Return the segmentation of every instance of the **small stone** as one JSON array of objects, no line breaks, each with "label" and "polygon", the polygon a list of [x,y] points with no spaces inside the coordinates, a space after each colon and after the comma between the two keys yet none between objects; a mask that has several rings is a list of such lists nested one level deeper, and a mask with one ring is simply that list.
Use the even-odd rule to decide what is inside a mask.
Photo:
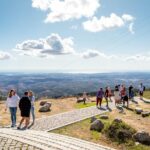
[{"label": "small stone", "polygon": [[135,145],[139,145],[140,143],[139,142],[135,142]]},{"label": "small stone", "polygon": [[138,107],[136,109],[135,107],[135,111],[137,114],[141,114],[143,111],[143,109]]},{"label": "small stone", "polygon": [[143,112],[142,113],[142,117],[146,117],[150,115],[150,112],[149,111],[145,111]]},{"label": "small stone", "polygon": [[108,115],[102,115],[101,114],[100,119],[109,119]]}]

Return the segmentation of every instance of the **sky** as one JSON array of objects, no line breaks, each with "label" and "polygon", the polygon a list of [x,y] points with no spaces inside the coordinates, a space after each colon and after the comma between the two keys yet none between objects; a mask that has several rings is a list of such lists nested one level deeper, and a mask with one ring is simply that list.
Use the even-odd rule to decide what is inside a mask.
[{"label": "sky", "polygon": [[150,41],[149,43],[150,35],[150,12],[149,8],[150,4],[150,0],[79,0],[1,0],[0,5],[0,72],[4,71],[35,72],[83,72],[89,73],[96,72],[133,71],[150,71]]}]

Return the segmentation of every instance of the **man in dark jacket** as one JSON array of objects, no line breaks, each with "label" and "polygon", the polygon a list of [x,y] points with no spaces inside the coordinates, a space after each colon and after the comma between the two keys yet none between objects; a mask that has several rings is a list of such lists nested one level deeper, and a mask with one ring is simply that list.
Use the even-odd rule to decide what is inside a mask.
[{"label": "man in dark jacket", "polygon": [[24,126],[25,129],[28,128],[30,117],[31,102],[29,99],[28,94],[28,92],[25,92],[23,97],[21,99],[19,103],[19,107],[21,112],[21,116],[22,118],[18,127],[18,129],[20,129],[22,124],[24,121],[25,119],[25,128]]}]

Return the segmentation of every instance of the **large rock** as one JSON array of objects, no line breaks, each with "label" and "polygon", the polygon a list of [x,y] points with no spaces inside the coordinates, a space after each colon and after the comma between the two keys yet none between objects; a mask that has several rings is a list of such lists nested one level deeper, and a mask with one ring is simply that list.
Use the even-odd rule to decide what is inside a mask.
[{"label": "large rock", "polygon": [[41,101],[40,104],[40,106],[44,106],[47,102],[48,101]]},{"label": "large rock", "polygon": [[148,133],[144,131],[141,131],[136,133],[133,135],[133,137],[137,142],[139,142],[143,144],[150,145],[150,137],[149,133]]},{"label": "large rock", "polygon": [[143,112],[142,113],[142,117],[146,117],[150,115],[150,112],[149,111],[145,111]]},{"label": "large rock", "polygon": [[85,103],[86,99],[84,98],[77,98],[77,103],[81,103],[81,102]]},{"label": "large rock", "polygon": [[98,119],[95,117],[91,117],[91,123],[92,123],[96,120]]},{"label": "large rock", "polygon": [[100,119],[109,119],[108,115],[102,115],[101,114]]},{"label": "large rock", "polygon": [[143,111],[143,109],[138,107],[137,108],[136,106],[135,111],[137,114],[141,114]]},{"label": "large rock", "polygon": [[101,132],[104,127],[104,124],[99,120],[95,120],[91,125],[90,130],[92,130],[96,131]]},{"label": "large rock", "polygon": [[49,112],[50,111],[51,103],[48,103],[44,104],[44,106],[41,106],[41,109],[40,107],[39,112]]}]

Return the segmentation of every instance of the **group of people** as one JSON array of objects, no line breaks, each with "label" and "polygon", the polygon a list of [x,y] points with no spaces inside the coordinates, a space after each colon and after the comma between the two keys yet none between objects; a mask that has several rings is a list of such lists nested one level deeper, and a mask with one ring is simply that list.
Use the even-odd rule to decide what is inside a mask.
[{"label": "group of people", "polygon": [[[104,97],[106,101],[106,107],[108,107],[108,106],[109,99],[111,103],[112,101],[111,97],[114,96],[115,103],[116,107],[118,104],[123,104],[124,107],[126,102],[127,103],[127,107],[129,107],[129,100],[130,100],[134,101],[135,91],[134,92],[134,88],[131,84],[128,88],[128,91],[125,85],[116,85],[113,94],[111,89],[110,87],[106,87],[104,91],[103,88],[99,88],[101,89],[97,92],[96,99],[96,106],[101,108],[101,105]],[[138,88],[139,95],[141,100],[143,99],[143,94],[145,90],[145,86],[141,83]]]},{"label": "group of people", "polygon": [[11,119],[11,127],[16,127],[16,123],[17,109],[19,107],[21,115],[21,117],[22,117],[20,122],[17,128],[20,129],[21,129],[21,126],[24,121],[25,121],[25,125],[24,127],[25,129],[29,127],[30,119],[30,113],[31,113],[33,121],[32,125],[33,123],[34,125],[35,117],[34,108],[35,96],[34,96],[32,91],[29,91],[25,92],[23,97],[21,98],[19,97],[15,91],[16,90],[10,90],[10,91],[7,98],[6,102],[6,106],[5,110],[6,112],[8,108],[9,108]]},{"label": "group of people", "polygon": [[[15,91],[16,90],[10,90],[6,102],[6,107],[5,111],[7,111],[7,108],[9,108],[11,116],[11,123],[12,121],[11,127],[16,127],[16,120],[17,108],[19,107],[21,113],[21,117],[22,117],[19,124],[17,128],[20,129],[23,122],[25,121],[25,125],[24,127],[25,129],[29,127],[30,119],[30,113],[32,116],[33,121],[32,124],[34,124],[35,118],[34,108],[35,96],[34,96],[32,91],[29,91],[25,92],[23,97],[21,98],[19,97]],[[127,107],[129,107],[129,99],[133,101],[135,95],[134,88],[131,84],[128,88],[128,91],[127,88],[124,86],[126,85],[116,85],[113,93],[110,87],[106,87],[104,91],[103,88],[99,88],[101,89],[97,92],[96,99],[96,106],[101,108],[102,102],[105,97],[106,103],[106,107],[109,107],[109,101],[112,102],[112,96],[114,96],[115,103],[116,107],[118,104],[123,104],[123,107],[127,102]],[[138,90],[139,90],[140,99],[143,99],[143,93],[145,89],[145,86],[141,83],[139,86]],[[83,97],[86,102],[87,97],[86,93],[84,93],[83,96]]]}]

